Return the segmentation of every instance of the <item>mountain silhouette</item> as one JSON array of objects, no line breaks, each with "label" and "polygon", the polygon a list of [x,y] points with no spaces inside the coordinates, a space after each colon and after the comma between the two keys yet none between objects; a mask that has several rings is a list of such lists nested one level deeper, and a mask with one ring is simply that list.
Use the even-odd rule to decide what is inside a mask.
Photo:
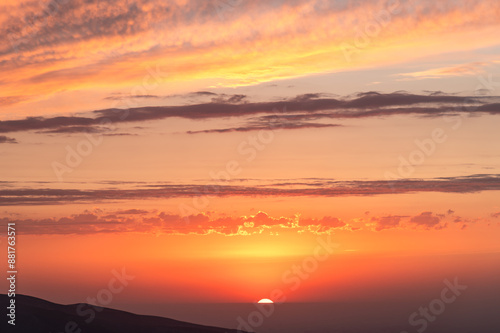
[{"label": "mountain silhouette", "polygon": [[[9,317],[4,314],[0,324],[1,332],[32,333],[122,333],[221,333],[233,333],[242,332],[235,329],[228,329],[194,324],[156,316],[140,315],[108,308],[97,308],[85,303],[66,305],[58,304],[34,297],[18,294],[15,298],[15,326],[8,323]],[[10,298],[4,294],[0,294],[0,305],[5,310],[9,306]]]}]

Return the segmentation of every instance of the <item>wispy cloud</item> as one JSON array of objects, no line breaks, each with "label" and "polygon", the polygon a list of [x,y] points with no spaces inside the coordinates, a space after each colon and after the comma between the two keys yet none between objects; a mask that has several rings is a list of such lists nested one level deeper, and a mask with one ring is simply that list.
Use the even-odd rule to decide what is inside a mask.
[{"label": "wispy cloud", "polygon": [[487,66],[492,64],[488,62],[474,62],[472,63],[462,64],[451,66],[436,68],[422,71],[414,72],[399,74],[399,76],[408,77],[419,79],[438,78],[458,76],[471,75],[476,75],[483,70]]},{"label": "wispy cloud", "polygon": [[[221,21],[216,9],[218,1],[176,0],[169,1],[139,0],[132,3],[116,0],[103,2],[77,0],[69,2],[39,2],[29,1],[2,3],[0,14],[0,73],[12,79],[2,84],[2,98],[9,98],[11,103],[22,102],[17,97],[22,90],[31,99],[54,94],[63,88],[69,91],[84,90],[104,85],[115,88],[136,85],[143,81],[145,64],[158,64],[168,75],[167,81],[219,80],[221,85],[230,86],[245,85],[324,72],[358,68],[368,65],[383,64],[394,59],[387,54],[395,54],[406,59],[458,50],[468,50],[497,43],[496,29],[499,23],[494,13],[500,8],[498,1],[458,0],[443,6],[438,2],[428,1],[343,1],[244,1]],[[396,7],[389,23],[383,25],[383,32],[371,38],[367,46],[360,51],[365,55],[349,63],[345,58],[340,46],[346,43],[355,44],[361,31],[376,22],[376,14],[389,8]]]},{"label": "wispy cloud", "polygon": [[16,139],[4,136],[0,136],[0,144],[3,143],[19,143],[16,140]]},{"label": "wispy cloud", "polygon": [[237,127],[233,127],[218,129],[214,129],[194,131],[188,131],[187,134],[213,133],[241,132],[245,132],[261,130],[270,130],[268,129],[277,130],[283,130],[313,128],[328,128],[342,126],[338,124],[307,123],[305,122],[296,122],[280,123],[280,124],[265,122],[265,121],[261,124],[250,124],[243,126]]},{"label": "wispy cloud", "polygon": [[114,95],[106,97],[104,98],[107,100],[116,100],[135,99],[156,99],[161,98],[160,96],[148,94],[149,95],[127,95],[117,94],[119,95]]}]

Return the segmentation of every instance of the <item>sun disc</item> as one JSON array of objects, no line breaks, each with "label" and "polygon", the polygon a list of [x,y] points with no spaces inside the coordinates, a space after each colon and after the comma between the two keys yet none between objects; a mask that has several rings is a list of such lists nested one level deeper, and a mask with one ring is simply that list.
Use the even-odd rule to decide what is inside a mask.
[{"label": "sun disc", "polygon": [[260,300],[257,302],[260,304],[272,304],[273,302],[272,300],[265,298]]}]

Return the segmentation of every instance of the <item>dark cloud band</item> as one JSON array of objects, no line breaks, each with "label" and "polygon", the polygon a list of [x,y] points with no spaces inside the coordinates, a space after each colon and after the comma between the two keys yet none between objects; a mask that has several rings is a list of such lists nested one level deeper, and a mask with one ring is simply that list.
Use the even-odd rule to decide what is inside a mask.
[{"label": "dark cloud band", "polygon": [[0,189],[0,206],[25,205],[45,205],[66,204],[80,202],[96,202],[132,200],[205,196],[217,197],[236,196],[272,196],[287,197],[310,196],[336,197],[343,196],[362,196],[401,193],[432,192],[455,193],[468,193],[484,191],[495,191],[500,190],[500,175],[470,175],[472,176],[428,179],[408,179],[388,181],[384,180],[362,181],[338,181],[326,179],[320,179],[312,181],[297,181],[283,182],[262,186],[257,185],[249,186],[222,184],[197,185],[165,184],[152,184],[134,188],[85,190],[81,189],[67,189],[41,188],[37,189],[13,188],[11,183],[9,188]]},{"label": "dark cloud band", "polygon": [[[118,108],[98,110],[92,112],[93,117],[73,116],[64,116],[48,118],[42,117],[29,117],[24,119],[0,121],[0,133],[5,133],[34,130],[45,131],[52,133],[70,133],[77,129],[79,133],[86,127],[91,131],[95,127],[113,123],[138,122],[178,117],[195,120],[234,117],[256,116],[252,121],[257,123],[257,129],[270,121],[281,122],[286,122],[289,129],[298,128],[304,125],[294,125],[293,122],[301,122],[322,119],[347,119],[401,115],[438,116],[461,113],[481,113],[500,114],[500,103],[489,103],[492,97],[469,97],[438,95],[417,95],[398,92],[387,94],[368,92],[349,99],[324,98],[322,94],[308,94],[277,102],[251,102],[245,101],[245,95],[239,95],[214,97],[211,102],[191,105],[142,107],[123,109]],[[225,130],[221,129],[214,129],[208,130],[214,132],[237,131],[236,127]],[[252,126],[243,126],[248,130],[252,130]],[[303,127],[320,127],[312,124]]]}]

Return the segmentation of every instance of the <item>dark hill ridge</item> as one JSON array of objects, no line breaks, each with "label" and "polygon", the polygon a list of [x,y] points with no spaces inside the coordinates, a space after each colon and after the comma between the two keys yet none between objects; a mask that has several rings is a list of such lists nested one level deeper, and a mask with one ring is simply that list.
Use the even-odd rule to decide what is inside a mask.
[{"label": "dark hill ridge", "polygon": [[[95,312],[95,317],[91,320],[90,310],[91,306],[84,304],[61,305],[30,296],[15,295],[16,315],[15,326],[8,324],[9,317],[5,315],[8,310],[10,299],[6,294],[0,294],[0,302],[2,310],[1,327],[1,332],[36,333],[150,333],[234,333],[242,331],[199,325],[156,316],[139,315],[103,307],[101,312]],[[78,314],[77,309],[86,313],[84,316]]]}]

